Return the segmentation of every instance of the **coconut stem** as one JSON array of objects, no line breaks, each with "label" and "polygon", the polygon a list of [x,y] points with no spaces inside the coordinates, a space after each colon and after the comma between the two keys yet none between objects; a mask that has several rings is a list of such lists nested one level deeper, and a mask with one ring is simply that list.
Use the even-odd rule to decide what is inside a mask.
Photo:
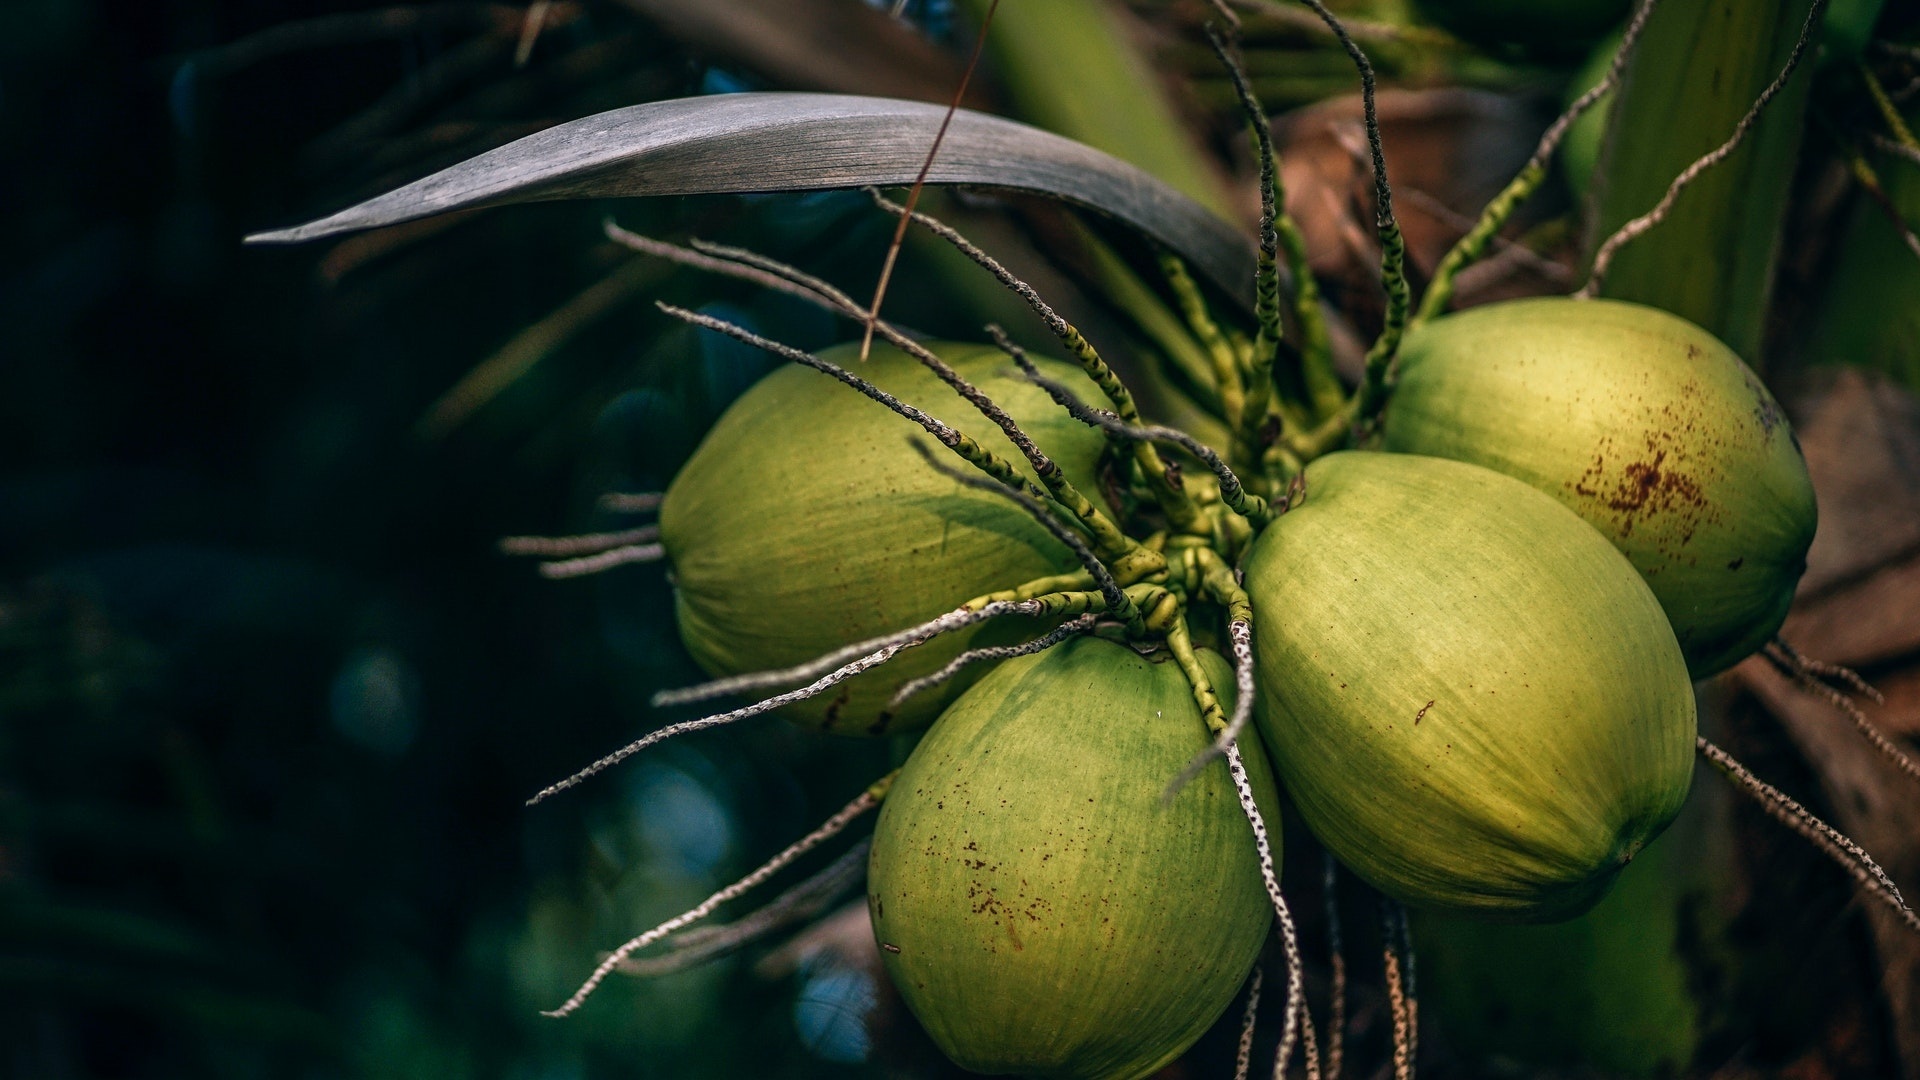
[{"label": "coconut stem", "polygon": [[1223,725],[1213,729],[1215,737],[1210,745],[1192,758],[1169,784],[1163,794],[1163,802],[1169,802],[1213,760],[1225,756],[1251,721],[1255,696],[1254,664],[1251,644],[1252,622],[1235,618],[1228,626],[1234,660],[1236,695],[1233,712]]},{"label": "coconut stem", "polygon": [[1325,1072],[1326,1080],[1339,1080],[1343,1066],[1344,1050],[1346,997],[1346,971],[1338,897],[1338,865],[1331,853],[1323,851],[1323,892],[1331,971],[1329,997],[1328,1040]]},{"label": "coconut stem", "polygon": [[1235,1059],[1235,1080],[1249,1080],[1252,1047],[1264,978],[1264,967],[1257,961],[1247,983],[1247,997]]},{"label": "coconut stem", "polygon": [[1528,161],[1504,189],[1489,202],[1472,228],[1450,249],[1439,264],[1412,323],[1416,326],[1445,312],[1453,297],[1458,274],[1480,259],[1516,209],[1536,191],[1545,178],[1551,158],[1576,121],[1616,88],[1658,0],[1641,0],[1602,79],[1573,102],[1545,131]]},{"label": "coconut stem", "polygon": [[951,680],[967,667],[979,662],[1004,660],[1039,653],[1070,638],[1091,630],[1098,616],[1090,613],[1077,617],[1039,638],[1017,645],[982,647],[963,652],[938,671],[903,684],[889,701],[888,709],[896,708],[913,696]]},{"label": "coconut stem", "polygon": [[1385,978],[1393,1024],[1393,1068],[1395,1080],[1413,1080],[1413,1063],[1411,1049],[1411,1000],[1403,984],[1399,944],[1388,901],[1383,901],[1382,919],[1383,954]]},{"label": "coconut stem", "polygon": [[863,838],[826,868],[780,894],[774,901],[742,918],[722,926],[695,928],[671,940],[671,948],[657,956],[622,961],[615,969],[621,974],[639,977],[657,977],[686,970],[750,944],[782,928],[820,914],[864,874],[871,838]]},{"label": "coconut stem", "polygon": [[1853,670],[1843,665],[1833,664],[1806,656],[1784,639],[1776,635],[1768,643],[1791,663],[1797,671],[1825,680],[1835,681],[1879,704],[1885,704],[1884,695]]},{"label": "coconut stem", "polygon": [[1896,885],[1880,866],[1852,840],[1827,824],[1788,796],[1760,780],[1724,750],[1701,737],[1696,738],[1696,749],[1740,789],[1758,802],[1769,815],[1819,848],[1851,876],[1862,889],[1888,907],[1910,929],[1920,933],[1920,917],[1908,906]]},{"label": "coconut stem", "polygon": [[1073,551],[1104,597],[1107,609],[1115,618],[1128,624],[1130,631],[1138,633],[1140,615],[1108,569],[1080,537],[1055,519],[1040,501],[1017,489],[953,469],[936,460],[928,449],[916,439],[911,444],[935,470],[964,485],[1003,496],[1016,503],[1060,541]]},{"label": "coconut stem", "polygon": [[1240,416],[1234,418],[1240,439],[1257,453],[1262,426],[1266,425],[1275,357],[1281,346],[1279,254],[1286,258],[1290,288],[1289,295],[1301,340],[1301,374],[1313,410],[1322,415],[1336,411],[1346,397],[1333,370],[1330,337],[1301,231],[1285,209],[1285,194],[1278,168],[1269,120],[1250,84],[1243,66],[1227,43],[1210,25],[1206,30],[1209,43],[1227,72],[1253,135],[1260,171],[1261,209],[1256,277],[1256,337],[1245,376],[1246,396]]},{"label": "coconut stem", "polygon": [[1257,527],[1263,526],[1274,516],[1265,498],[1247,491],[1237,476],[1216,451],[1184,432],[1168,427],[1131,424],[1114,414],[1082,403],[1065,386],[1043,375],[1016,345],[1001,340],[1000,345],[1013,358],[1027,378],[1048,392],[1051,397],[1077,419],[1124,439],[1160,442],[1181,447],[1199,459],[1218,477],[1222,503]]},{"label": "coconut stem", "polygon": [[628,941],[610,954],[563,1005],[542,1014],[554,1018],[564,1017],[579,1008],[609,974],[616,970],[635,952],[683,927],[703,919],[723,904],[749,891],[807,852],[840,832],[849,824],[879,804],[894,774],[889,774],[829,818],[820,826],[741,879],[711,895],[698,906]]},{"label": "coconut stem", "polygon": [[[920,362],[1002,431],[1027,460],[1049,495],[1069,510],[1094,537],[1103,558],[1142,560],[1135,544],[1097,506],[1068,481],[1062,469],[1046,455],[1001,407],[918,341],[882,319],[870,323],[885,340]],[[743,249],[694,241],[695,252],[724,264],[742,265],[789,284],[788,293],[813,301],[848,318],[867,319],[867,314],[845,293],[824,280],[757,253]],[[734,327],[721,331],[746,342],[745,330]],[[649,250],[672,249],[672,245],[648,240]],[[663,311],[674,313],[684,310],[661,305]],[[750,334],[756,344],[768,340]]]},{"label": "coconut stem", "polygon": [[541,563],[539,569],[540,575],[551,580],[568,579],[596,574],[624,565],[657,562],[665,556],[665,547],[657,542],[623,546],[589,556]]},{"label": "coconut stem", "polygon": [[1405,241],[1395,218],[1376,109],[1374,71],[1369,60],[1340,21],[1321,0],[1301,0],[1326,22],[1360,73],[1365,126],[1374,172],[1376,227],[1381,246],[1381,272],[1387,300],[1383,328],[1366,355],[1363,381],[1348,410],[1343,410],[1334,417],[1343,429],[1355,422],[1371,421],[1384,403],[1394,362],[1412,301],[1405,268]]},{"label": "coconut stem", "polygon": [[1298,944],[1298,935],[1289,907],[1280,888],[1278,874],[1266,825],[1257,805],[1237,742],[1227,750],[1228,768],[1241,808],[1253,832],[1260,873],[1274,911],[1287,967],[1287,1000],[1281,1040],[1276,1052],[1274,1077],[1281,1079],[1299,1035],[1299,1024],[1305,1012],[1304,975]]},{"label": "coconut stem", "polygon": [[721,333],[790,361],[803,364],[829,375],[920,426],[948,448],[992,478],[1042,499],[1049,498],[1051,494],[1023,475],[1009,463],[963,432],[900,400],[840,366],[803,351],[758,335],[727,321],[660,302],[660,311],[685,322]]},{"label": "coconut stem", "polygon": [[1575,295],[1586,300],[1597,296],[1613,259],[1621,247],[1649,231],[1666,218],[1682,191],[1701,175],[1733,154],[1756,125],[1765,108],[1787,84],[1816,33],[1829,0],[1813,0],[1798,39],[1779,73],[1762,91],[1725,142],[1696,160],[1676,176],[1657,205],[1650,211],[1625,223],[1602,243],[1596,252],[1588,281]]},{"label": "coconut stem", "polygon": [[731,676],[684,688],[658,692],[649,701],[654,708],[667,708],[816,679],[850,662],[891,647],[929,639],[923,636],[932,631],[933,635],[967,627],[1006,614],[1040,615],[1043,607],[1038,598],[1023,597],[979,605],[965,604],[926,623],[904,630],[851,644],[796,666]]},{"label": "coconut stem", "polygon": [[[1826,702],[1849,719],[1864,738],[1886,759],[1910,778],[1920,781],[1920,763],[1896,744],[1855,705],[1848,695],[1817,678],[1813,666],[1816,662],[1801,656],[1776,638],[1761,654],[1780,672],[1809,694]],[[1866,686],[1853,672],[1848,672],[1862,686]],[[1877,692],[1867,687],[1868,692],[1877,696]]]},{"label": "coconut stem", "polygon": [[[733,710],[663,727],[603,757],[570,776],[538,792],[526,802],[530,806],[566,790],[648,748],[670,738],[745,720],[818,695],[831,687],[888,662],[897,652],[923,643],[939,635],[1009,611],[1039,614],[1044,606],[1037,600],[974,612],[963,608],[949,613],[886,640],[886,644],[839,667],[806,686]],[[683,700],[697,694],[710,696],[715,683],[682,692]],[[718,681],[731,687],[766,677],[761,675]]]},{"label": "coconut stem", "polygon": [[658,509],[664,499],[664,492],[606,492],[599,498],[598,504],[601,509],[616,513],[641,513]]},{"label": "coconut stem", "polygon": [[511,556],[529,556],[545,558],[560,558],[603,553],[617,548],[656,541],[659,537],[658,525],[649,525],[627,530],[556,537],[538,536],[513,536],[500,539],[499,546],[502,553]]}]

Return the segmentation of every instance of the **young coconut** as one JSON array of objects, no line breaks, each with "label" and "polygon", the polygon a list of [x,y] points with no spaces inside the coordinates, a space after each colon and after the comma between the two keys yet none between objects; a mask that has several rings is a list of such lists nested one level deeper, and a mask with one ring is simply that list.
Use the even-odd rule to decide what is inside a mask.
[{"label": "young coconut", "polygon": [[1344,863],[1383,893],[1417,906],[1521,920],[1570,918],[1599,900],[1618,871],[1677,814],[1690,785],[1695,734],[1694,701],[1681,652],[1654,596],[1619,553],[1574,514],[1515,479],[1476,466],[1412,455],[1342,452],[1316,460],[1306,470],[1308,497],[1259,536],[1246,564],[1245,585],[1254,609],[1259,722],[1288,792],[1316,836]]},{"label": "young coconut", "polygon": [[[982,595],[1077,569],[1076,556],[1013,502],[963,485],[933,468],[913,449],[901,417],[816,371],[795,365],[775,370],[729,407],[670,486],[660,509],[661,538],[673,571],[679,634],[698,663],[716,677],[783,668],[863,640],[925,622]],[[1035,632],[1031,622],[1000,620],[946,634],[822,696],[786,707],[783,715],[804,726],[839,732],[874,734],[923,726],[980,672],[974,670],[892,707],[888,704],[901,686],[935,671],[969,648],[1026,639]],[[1068,416],[991,346],[938,345],[935,352],[1002,406],[1089,498],[1099,498],[1098,469],[1106,438]],[[1012,444],[915,358],[878,343],[862,365],[851,345],[824,354],[894,396],[927,408],[1008,461],[1022,461]],[[1099,392],[1075,366],[1046,361],[1047,373],[1089,396]]]},{"label": "young coconut", "polygon": [[1803,459],[1781,408],[1753,373],[1716,338],[1686,320],[1649,307],[1617,301],[1540,298],[1491,304],[1435,319],[1410,331],[1400,351],[1399,380],[1384,416],[1384,449],[1467,461],[1516,477],[1561,501],[1612,541],[1639,570],[1667,613],[1695,678],[1709,677],[1753,652],[1779,629],[1803,570],[1816,523],[1814,496]]},{"label": "young coconut", "polygon": [[[914,1013],[946,1054],[971,1071],[1054,1077],[1136,1078],[1151,1074],[1188,1048],[1228,1006],[1260,952],[1272,919],[1252,836],[1224,760],[1211,764],[1167,802],[1162,795],[1168,780],[1211,741],[1180,665],[1098,637],[1079,637],[1037,656],[1005,662],[941,715],[903,768],[877,822],[869,878],[870,909],[889,974]],[[1250,730],[1243,758],[1259,804],[1277,804],[1268,764]],[[1202,652],[1199,659],[1224,695],[1235,681],[1219,655]]]}]

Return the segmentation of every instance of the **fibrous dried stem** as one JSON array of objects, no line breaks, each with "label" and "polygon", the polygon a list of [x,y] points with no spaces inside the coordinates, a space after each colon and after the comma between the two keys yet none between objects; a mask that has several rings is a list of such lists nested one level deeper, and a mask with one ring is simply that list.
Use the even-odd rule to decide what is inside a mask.
[{"label": "fibrous dried stem", "polygon": [[554,580],[587,576],[625,565],[656,562],[665,556],[664,545],[657,543],[627,545],[585,557],[541,563],[538,569],[542,576]]},{"label": "fibrous dried stem", "polygon": [[1041,652],[1074,636],[1087,632],[1094,627],[1097,616],[1090,613],[1073,619],[1040,638],[1018,645],[983,647],[963,652],[938,671],[903,684],[888,703],[889,708],[897,707],[917,694],[947,682],[971,665],[982,662],[1005,660]]},{"label": "fibrous dried stem", "polygon": [[499,549],[506,555],[558,558],[602,553],[616,548],[655,541],[660,537],[658,525],[649,525],[627,530],[556,537],[536,536],[520,536],[506,537],[499,541]]},{"label": "fibrous dried stem", "polygon": [[1346,971],[1338,897],[1338,864],[1330,852],[1323,852],[1323,890],[1330,959],[1330,1000],[1328,1024],[1328,1041],[1325,1072],[1326,1080],[1339,1080],[1343,1065],[1344,1051],[1346,996]]},{"label": "fibrous dried stem", "polygon": [[741,879],[711,895],[698,906],[630,940],[610,954],[563,1005],[542,1014],[554,1018],[564,1017],[579,1008],[601,983],[634,953],[680,929],[704,918],[723,904],[746,893],[804,854],[841,831],[849,824],[879,804],[891,779],[890,775],[854,799],[820,826]]},{"label": "fibrous dried stem", "polygon": [[1809,660],[1777,638],[1762,650],[1762,655],[1779,671],[1808,693],[1826,702],[1849,719],[1864,738],[1887,760],[1912,779],[1920,780],[1920,763],[1898,745],[1865,715],[1846,694],[1816,677],[1823,671],[1845,672],[1856,685],[1880,700],[1879,695],[1849,670]]},{"label": "fibrous dried stem", "polygon": [[1780,92],[1789,81],[1816,32],[1829,0],[1814,0],[1795,44],[1780,72],[1762,91],[1726,141],[1691,164],[1672,181],[1659,203],[1650,211],[1625,223],[1602,243],[1596,252],[1588,281],[1575,295],[1583,299],[1597,296],[1613,259],[1621,247],[1654,228],[1670,213],[1681,192],[1702,174],[1732,155],[1755,126],[1766,107]]},{"label": "fibrous dried stem", "polygon": [[1249,1080],[1251,1053],[1264,978],[1264,966],[1257,961],[1249,977],[1246,1003],[1236,1053],[1235,1080]]},{"label": "fibrous dried stem", "polygon": [[1781,792],[1757,778],[1728,753],[1702,737],[1696,737],[1696,750],[1743,791],[1755,799],[1768,814],[1821,849],[1855,880],[1867,893],[1890,908],[1903,923],[1916,932],[1920,932],[1920,919],[1907,904],[1896,885],[1880,866],[1858,845]]},{"label": "fibrous dried stem", "polygon": [[658,492],[609,492],[602,495],[598,501],[599,506],[605,510],[618,513],[638,513],[656,510],[664,499],[664,493]]},{"label": "fibrous dried stem", "polygon": [[[980,620],[984,613],[963,609],[948,613],[895,637],[886,645],[843,665],[804,687],[771,697],[738,709],[663,727],[607,755],[565,779],[540,791],[527,801],[527,805],[534,805],[553,795],[566,790],[646,749],[667,739],[744,720],[813,697],[838,684],[884,664],[899,652]],[[1036,615],[1044,609],[1038,601],[1031,601],[1010,606]]]},{"label": "fibrous dried stem", "polygon": [[1617,86],[1658,0],[1640,0],[1602,79],[1573,102],[1545,131],[1528,161],[1503,190],[1488,203],[1476,224],[1449,250],[1437,267],[1414,321],[1416,325],[1444,313],[1453,296],[1458,274],[1481,257],[1517,207],[1535,192],[1546,177],[1551,158],[1575,122]]},{"label": "fibrous dried stem", "polygon": [[1395,1080],[1412,1080],[1413,1064],[1411,1053],[1409,1000],[1403,984],[1399,947],[1392,921],[1383,908],[1383,956],[1385,977],[1393,1023],[1393,1068]]},{"label": "fibrous dried stem", "polygon": [[695,928],[670,940],[670,949],[658,955],[623,961],[616,969],[619,973],[639,977],[656,977],[683,971],[743,947],[785,927],[820,914],[864,875],[871,838],[863,838],[826,868],[782,893],[773,901],[745,917],[725,925]]},{"label": "fibrous dried stem", "polygon": [[727,677],[690,687],[656,693],[650,701],[655,708],[666,708],[815,679],[850,662],[888,648],[924,640],[929,628],[937,627],[935,634],[966,627],[1005,614],[1039,615],[1042,607],[1037,601],[1022,601],[996,601],[976,609],[964,605],[929,622],[904,630],[851,644],[800,665]]},{"label": "fibrous dried stem", "polygon": [[1276,1051],[1274,1076],[1280,1080],[1299,1036],[1299,1027],[1304,1011],[1304,974],[1298,944],[1297,931],[1288,905],[1281,891],[1275,862],[1265,822],[1256,803],[1238,744],[1227,750],[1228,767],[1240,805],[1253,831],[1261,876],[1275,914],[1287,968],[1286,1013],[1280,1044]]}]

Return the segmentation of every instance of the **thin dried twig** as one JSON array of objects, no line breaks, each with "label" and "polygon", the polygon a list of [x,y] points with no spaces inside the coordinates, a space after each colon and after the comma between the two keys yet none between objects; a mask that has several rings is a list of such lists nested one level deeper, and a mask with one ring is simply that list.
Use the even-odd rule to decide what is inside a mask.
[{"label": "thin dried twig", "polygon": [[895,708],[916,695],[951,680],[968,667],[981,662],[998,661],[1035,654],[1092,629],[1098,617],[1090,612],[1070,620],[1044,636],[1019,645],[983,647],[963,652],[938,671],[903,684],[888,703],[888,708]]},{"label": "thin dried twig", "polygon": [[871,838],[863,838],[826,868],[782,893],[773,901],[745,917],[725,925],[692,929],[670,941],[671,948],[658,955],[622,961],[616,969],[619,973],[639,977],[656,977],[683,971],[739,949],[785,927],[813,917],[833,904],[837,898],[864,875]]},{"label": "thin dried twig", "polygon": [[1323,888],[1331,970],[1327,1052],[1325,1072],[1326,1080],[1339,1080],[1343,1066],[1346,1010],[1346,970],[1338,896],[1338,865],[1330,852],[1323,852]]},{"label": "thin dried twig", "polygon": [[1257,806],[1239,747],[1236,743],[1226,751],[1229,771],[1241,808],[1253,831],[1261,876],[1275,914],[1287,967],[1286,1011],[1281,1041],[1276,1051],[1275,1076],[1281,1077],[1299,1036],[1300,1023],[1304,1013],[1304,974],[1298,946],[1297,931],[1288,905],[1280,888],[1274,857],[1265,822]]},{"label": "thin dried twig", "polygon": [[[672,737],[718,727],[764,714],[790,704],[809,699],[842,682],[887,663],[899,652],[991,616],[986,608],[976,612],[962,607],[890,638],[887,644],[843,665],[803,687],[734,710],[679,723],[667,725],[607,755],[565,779],[542,789],[526,802],[530,806],[566,790],[648,748]],[[1042,606],[1035,601],[1010,603],[1006,609],[1038,614]]]},{"label": "thin dried twig", "polygon": [[1248,981],[1248,996],[1243,1015],[1236,1055],[1235,1080],[1248,1080],[1250,1072],[1251,1053],[1264,979],[1264,966],[1257,961]]},{"label": "thin dried twig", "polygon": [[[1853,685],[1881,701],[1885,700],[1854,673],[1847,669],[1814,661],[1802,656],[1778,637],[1762,650],[1762,655],[1781,673],[1809,694],[1826,702],[1852,722],[1856,729],[1880,755],[1912,779],[1920,780],[1920,762],[1899,746],[1844,693],[1817,677],[1824,672],[1844,672]],[[1845,678],[1836,674],[1832,678]]]},{"label": "thin dried twig", "polygon": [[1697,751],[1747,794],[1755,799],[1768,814],[1818,847],[1853,878],[1863,890],[1888,907],[1908,928],[1920,933],[1920,918],[1907,904],[1894,882],[1868,854],[1849,838],[1827,824],[1788,796],[1760,780],[1724,750],[1701,737],[1696,738]]},{"label": "thin dried twig", "polygon": [[705,918],[721,905],[749,891],[807,852],[840,832],[849,824],[879,804],[890,778],[863,792],[820,826],[741,879],[711,895],[698,906],[628,941],[606,957],[577,990],[560,1006],[542,1014],[554,1018],[563,1017],[578,1009],[606,978],[620,967],[632,954],[679,929]]},{"label": "thin dried twig", "polygon": [[542,536],[511,536],[498,541],[503,555],[560,558],[601,553],[624,546],[651,542],[659,539],[659,527],[655,524],[627,530],[554,537]]},{"label": "thin dried twig", "polygon": [[584,557],[541,563],[538,569],[542,576],[552,580],[567,579],[597,574],[620,566],[656,562],[665,557],[665,546],[657,542],[627,545]]},{"label": "thin dried twig", "polygon": [[[988,31],[998,7],[999,0],[991,0],[983,18],[968,62],[919,173],[910,190],[906,206],[908,213],[916,206],[953,118],[963,100],[969,83],[982,55]],[[881,306],[904,239],[908,220],[903,216],[890,243],[870,305],[865,316],[865,328],[859,355],[862,362],[868,358]]]},{"label": "thin dried twig", "polygon": [[[786,668],[730,676],[689,687],[657,692],[649,703],[656,708],[673,707],[815,679],[849,662],[887,648],[915,641],[932,622],[901,631],[857,642],[835,650],[802,664]],[[953,620],[952,630],[1007,614],[1039,614],[1039,604],[1015,601],[997,601],[970,612],[963,606],[932,621]]]}]

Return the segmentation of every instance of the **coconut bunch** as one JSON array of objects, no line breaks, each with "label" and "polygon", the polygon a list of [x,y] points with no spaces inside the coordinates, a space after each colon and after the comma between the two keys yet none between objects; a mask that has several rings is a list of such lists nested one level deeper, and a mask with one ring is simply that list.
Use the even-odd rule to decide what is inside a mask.
[{"label": "coconut bunch", "polygon": [[[570,1013],[623,964],[770,878],[877,807],[866,886],[874,935],[894,985],[945,1054],[973,1071],[1059,1077],[1146,1077],[1180,1055],[1224,1013],[1276,937],[1287,976],[1278,1070],[1300,1049],[1319,1068],[1296,932],[1278,873],[1281,792],[1329,855],[1384,897],[1414,907],[1518,921],[1562,920],[1587,910],[1683,806],[1698,751],[1843,864],[1869,893],[1920,925],[1868,855],[1697,736],[1692,685],[1765,646],[1815,679],[1841,677],[1772,644],[1804,566],[1816,518],[1806,467],[1781,408],[1739,357],[1700,327],[1645,306],[1591,298],[1614,250],[1657,222],[1659,210],[1604,243],[1583,294],[1448,311],[1452,285],[1535,186],[1571,121],[1616,82],[1649,10],[1643,6],[1602,82],[1561,120],[1413,304],[1364,55],[1333,17],[1313,3],[1359,65],[1365,88],[1387,318],[1356,387],[1341,384],[1299,228],[1286,216],[1265,119],[1224,38],[1212,39],[1243,100],[1260,156],[1263,200],[1251,319],[1236,324],[1171,251],[1160,266],[1207,366],[1184,373],[1205,428],[1156,425],[1094,343],[1005,267],[941,222],[877,195],[879,208],[952,244],[1028,303],[1055,337],[1040,356],[991,327],[983,344],[925,341],[822,279],[735,247],[673,244],[608,228],[634,250],[795,296],[841,316],[863,339],[816,355],[678,306],[661,310],[789,362],[735,401],[665,492],[617,497],[659,521],[617,535],[508,541],[561,576],[656,560],[671,570],[680,639],[714,681],[656,697],[658,706],[729,705],[656,730],[535,796],[547,798],[666,739],[771,714],[820,733],[918,736],[905,762],[796,844],[704,903],[616,949],[554,1015]],[[1406,1065],[1412,1011],[1396,1006],[1397,1053]]]}]

